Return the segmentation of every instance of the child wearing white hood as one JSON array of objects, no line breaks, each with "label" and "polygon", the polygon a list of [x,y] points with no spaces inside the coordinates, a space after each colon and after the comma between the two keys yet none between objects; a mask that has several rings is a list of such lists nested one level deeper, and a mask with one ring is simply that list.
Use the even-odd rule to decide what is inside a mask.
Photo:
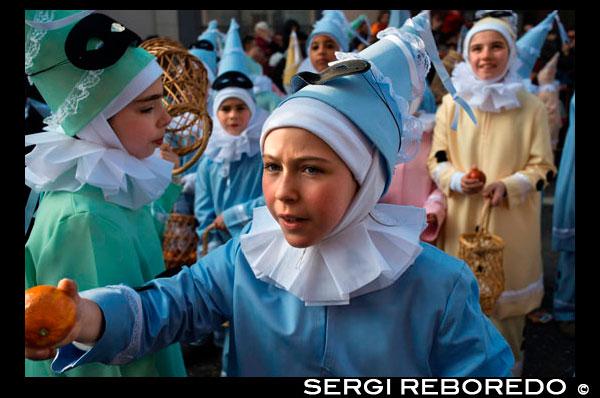
[{"label": "child wearing white hood", "polygon": [[223,244],[233,236],[238,235],[243,227],[252,219],[252,208],[264,205],[261,186],[262,166],[259,144],[261,128],[269,113],[257,106],[252,83],[246,66],[236,21],[232,19],[228,33],[222,58],[219,64],[219,73],[213,84],[214,94],[212,105],[213,130],[203,157],[198,164],[196,172],[194,207],[194,213],[198,222],[197,233],[199,237],[198,257],[203,255],[203,235],[208,226],[215,225],[209,234],[207,249],[208,253]]}]

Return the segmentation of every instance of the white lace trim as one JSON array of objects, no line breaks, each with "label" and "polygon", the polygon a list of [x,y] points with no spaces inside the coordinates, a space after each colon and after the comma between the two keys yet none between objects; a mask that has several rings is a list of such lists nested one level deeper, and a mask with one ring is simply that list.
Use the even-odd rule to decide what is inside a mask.
[{"label": "white lace trim", "polygon": [[104,69],[98,70],[90,70],[86,71],[80,80],[73,88],[62,104],[59,107],[56,112],[43,121],[52,129],[56,129],[63,124],[66,118],[77,113],[79,103],[90,95],[89,90],[100,83],[100,75],[103,73]]},{"label": "white lace trim", "polygon": [[[47,30],[32,28],[29,32],[26,38],[25,61],[25,72],[30,72],[30,69],[33,65],[33,61],[39,53],[41,46],[40,42],[46,34]],[[54,10],[36,10],[36,12],[33,21],[46,23],[44,22],[52,21],[54,17]]]}]

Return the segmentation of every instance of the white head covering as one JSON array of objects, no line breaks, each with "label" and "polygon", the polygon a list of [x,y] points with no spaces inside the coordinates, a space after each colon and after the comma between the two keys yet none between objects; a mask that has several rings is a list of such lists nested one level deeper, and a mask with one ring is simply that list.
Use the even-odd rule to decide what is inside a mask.
[{"label": "white head covering", "polygon": [[[477,22],[469,31],[465,38],[463,48],[463,57],[466,61],[456,65],[452,74],[452,80],[459,95],[471,106],[485,111],[498,112],[502,109],[512,109],[521,106],[515,94],[522,88],[522,81],[517,74],[520,64],[517,53],[515,34],[508,23],[498,18],[486,17]],[[475,34],[487,30],[492,30],[501,34],[507,42],[509,49],[509,58],[504,71],[496,78],[485,80],[479,79],[474,72],[469,61],[469,45],[472,38]]]},{"label": "white head covering", "polygon": [[[220,174],[223,177],[228,177],[231,162],[239,161],[244,153],[250,157],[255,155],[260,151],[259,140],[262,126],[269,113],[258,107],[257,107],[253,96],[249,90],[237,87],[230,86],[216,92],[213,105],[213,120],[215,121],[210,139],[204,154],[206,156],[215,162],[222,163]],[[220,123],[217,114],[220,105],[226,100],[233,97],[242,100],[248,107],[251,113],[251,117],[244,131],[239,136],[234,136],[228,133]]]},{"label": "white head covering", "polygon": [[252,229],[241,237],[241,247],[256,277],[290,292],[309,305],[333,305],[348,304],[351,298],[383,288],[394,282],[415,260],[422,250],[419,244],[419,236],[426,226],[424,209],[383,204],[377,204],[385,187],[385,169],[378,151],[355,125],[333,107],[316,99],[301,97],[291,99],[275,109],[263,127],[261,138],[261,150],[268,132],[280,127],[298,127],[309,131],[325,141],[347,165],[360,187],[355,197],[340,222],[331,233],[318,243],[304,249],[294,247],[288,244],[278,224],[273,218],[266,207],[255,208]]},{"label": "white head covering", "polygon": [[145,159],[138,159],[128,153],[110,126],[107,120],[120,111],[162,75],[162,68],[153,60],[134,78],[112,102],[89,123],[76,134],[79,139],[65,135],[59,126],[56,131],[46,127],[45,132],[26,136],[25,146],[36,144],[36,148],[25,157],[25,183],[35,191],[76,191],[86,184],[101,188],[106,200],[131,209],[137,209],[144,205],[156,200],[161,196],[171,180],[172,163],[162,159],[156,155],[159,151]]}]

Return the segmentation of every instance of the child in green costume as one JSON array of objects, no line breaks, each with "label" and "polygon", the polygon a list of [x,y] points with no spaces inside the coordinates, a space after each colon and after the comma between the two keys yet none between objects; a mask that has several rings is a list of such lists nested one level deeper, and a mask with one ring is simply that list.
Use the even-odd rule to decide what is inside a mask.
[{"label": "child in green costume", "polygon": [[[54,285],[64,277],[75,279],[82,290],[112,284],[141,285],[165,270],[156,220],[152,216],[151,206],[159,206],[168,211],[179,196],[181,185],[173,183],[171,172],[179,158],[161,142],[171,118],[162,105],[162,70],[152,55],[137,46],[141,41],[137,35],[105,15],[71,10],[34,10],[25,12],[25,71],[52,110],[44,132],[27,136],[26,145],[37,145],[26,157],[25,182],[36,193],[44,192],[30,237],[25,246],[25,289],[41,284]],[[124,366],[96,364],[82,365],[67,376],[186,376],[180,345],[175,344]],[[51,361],[34,362],[25,359],[25,376],[57,376],[50,368]]]}]

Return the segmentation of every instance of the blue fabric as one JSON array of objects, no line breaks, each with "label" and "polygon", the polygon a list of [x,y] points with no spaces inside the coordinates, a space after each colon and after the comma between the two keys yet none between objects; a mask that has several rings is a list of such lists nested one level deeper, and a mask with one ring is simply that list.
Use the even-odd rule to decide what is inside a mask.
[{"label": "blue fabric", "polygon": [[554,315],[557,320],[564,321],[570,321],[575,319],[575,93],[570,103],[569,123],[557,176],[555,192],[555,198],[553,212],[553,224],[552,239],[553,249],[560,252],[555,282],[555,288],[553,302]]},{"label": "blue fabric", "polygon": [[[174,341],[193,341],[203,334],[218,327],[225,320],[230,320],[229,353],[226,372],[228,376],[458,376],[509,376],[514,358],[507,343],[480,310],[477,281],[465,263],[423,242],[423,252],[412,266],[392,285],[384,289],[352,299],[349,305],[333,306],[308,306],[286,291],[256,279],[241,250],[238,236],[189,267],[185,268],[174,277],[157,279],[147,284],[150,288],[139,293],[142,311],[136,310],[118,289],[100,289],[88,292],[88,296],[98,303],[108,318],[105,331],[95,348],[76,360],[61,349],[54,364],[59,368],[92,360],[106,362],[123,351],[132,353],[135,359]],[[138,331],[125,319],[113,320],[114,317],[135,319],[136,315],[144,318]]]},{"label": "blue fabric", "polygon": [[429,86],[430,85],[425,81],[422,101],[419,106],[418,110],[428,113],[435,114],[437,111],[437,106],[435,101],[435,97]]},{"label": "blue fabric", "polygon": [[232,237],[238,235],[245,224],[251,220],[254,208],[265,204],[262,194],[262,159],[260,152],[250,158],[244,153],[239,161],[230,163],[229,175],[223,178],[220,174],[223,165],[203,156],[197,165],[194,207],[194,213],[198,222],[197,232],[199,239],[198,255],[202,255],[202,237],[205,230],[219,214],[223,213],[225,223],[230,233],[222,231],[212,230],[209,237],[209,251],[224,243]]},{"label": "blue fabric", "polygon": [[570,105],[569,123],[558,171],[556,182],[553,213],[553,224],[552,243],[554,251],[560,251],[564,250],[571,251],[575,251],[575,95],[573,95]]},{"label": "blue fabric", "polygon": [[575,321],[575,251],[561,251],[559,255],[559,259],[555,283],[555,288],[553,296],[553,316],[559,321]]}]

